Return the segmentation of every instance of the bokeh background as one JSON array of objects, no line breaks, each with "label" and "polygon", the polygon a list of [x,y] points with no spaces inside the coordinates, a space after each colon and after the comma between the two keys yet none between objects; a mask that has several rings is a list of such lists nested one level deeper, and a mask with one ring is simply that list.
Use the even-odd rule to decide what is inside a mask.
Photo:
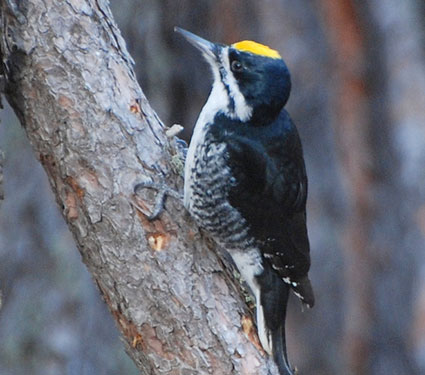
[{"label": "bokeh background", "polygon": [[[292,361],[303,375],[413,375],[425,374],[425,3],[421,0],[243,0],[113,0],[110,5],[136,64],[136,72],[145,93],[165,125],[182,124],[186,129],[184,137],[189,140],[192,127],[209,91],[211,81],[207,67],[195,50],[172,32],[176,24],[213,41],[229,43],[251,38],[280,50],[292,73],[293,90],[287,107],[297,125],[303,141],[309,180],[308,221],[312,252],[311,278],[315,288],[317,303],[314,309],[301,314],[299,304],[292,298],[288,320],[289,351]],[[0,288],[3,293],[3,305],[0,311],[0,375],[51,374],[137,374],[137,370],[124,353],[116,327],[82,263],[48,186],[44,172],[36,160],[13,113],[7,108],[0,113],[0,147],[5,153],[5,200],[0,208]]]}]

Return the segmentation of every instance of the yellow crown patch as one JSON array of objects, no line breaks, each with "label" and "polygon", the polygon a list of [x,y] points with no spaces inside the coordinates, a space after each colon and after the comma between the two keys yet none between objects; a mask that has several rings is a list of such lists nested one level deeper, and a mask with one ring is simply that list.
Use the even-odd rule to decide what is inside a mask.
[{"label": "yellow crown patch", "polygon": [[247,40],[243,41],[242,41],[232,44],[232,47],[236,49],[241,51],[248,52],[259,55],[276,59],[281,59],[281,57],[279,53],[275,50],[274,50],[267,46],[253,41]]}]

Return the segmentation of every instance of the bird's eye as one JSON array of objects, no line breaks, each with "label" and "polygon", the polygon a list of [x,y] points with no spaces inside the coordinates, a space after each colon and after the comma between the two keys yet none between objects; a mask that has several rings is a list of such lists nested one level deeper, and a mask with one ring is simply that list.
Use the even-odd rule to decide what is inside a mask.
[{"label": "bird's eye", "polygon": [[231,63],[231,70],[234,72],[241,72],[243,70],[243,66],[241,62],[237,60],[233,60]]}]

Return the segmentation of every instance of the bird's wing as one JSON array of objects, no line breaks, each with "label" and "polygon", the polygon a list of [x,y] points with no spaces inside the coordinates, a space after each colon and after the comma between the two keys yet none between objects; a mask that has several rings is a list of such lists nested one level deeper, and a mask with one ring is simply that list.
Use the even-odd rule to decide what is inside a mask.
[{"label": "bird's wing", "polygon": [[264,144],[251,139],[236,136],[227,138],[228,161],[237,184],[231,189],[230,200],[232,205],[240,211],[242,215],[251,225],[250,230],[254,238],[258,239],[265,258],[269,260],[273,268],[283,277],[301,278],[307,274],[310,265],[309,244],[307,233],[305,208],[307,193],[307,181],[301,146],[292,143],[293,150],[282,149],[284,145],[280,145],[278,140]]}]

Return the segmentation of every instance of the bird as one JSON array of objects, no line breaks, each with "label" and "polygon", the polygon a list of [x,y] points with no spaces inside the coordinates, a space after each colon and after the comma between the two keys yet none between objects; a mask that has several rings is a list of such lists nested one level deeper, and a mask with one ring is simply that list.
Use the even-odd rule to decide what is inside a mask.
[{"label": "bird", "polygon": [[185,160],[183,203],[197,224],[209,233],[216,242],[228,252],[256,301],[256,320],[259,339],[264,350],[275,362],[281,375],[294,375],[294,370],[289,361],[286,347],[285,324],[288,300],[291,290],[307,307],[314,307],[314,294],[308,275],[310,267],[310,249],[306,220],[306,207],[308,184],[302,146],[298,131],[285,107],[291,91],[291,77],[287,66],[278,51],[257,42],[246,40],[229,45],[211,42],[177,26],[174,30],[200,51],[214,75],[211,92],[197,119]]}]

